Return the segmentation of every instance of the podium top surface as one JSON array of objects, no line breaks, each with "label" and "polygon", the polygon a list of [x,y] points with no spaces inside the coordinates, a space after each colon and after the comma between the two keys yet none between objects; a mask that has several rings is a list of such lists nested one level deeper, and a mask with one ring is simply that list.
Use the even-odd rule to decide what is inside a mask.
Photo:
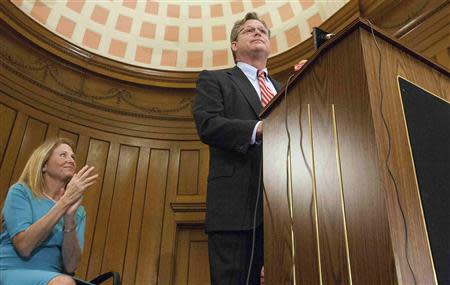
[{"label": "podium top surface", "polygon": [[336,45],[348,35],[360,28],[364,29],[378,38],[383,40],[403,51],[409,55],[424,63],[434,69],[450,77],[450,72],[444,67],[434,62],[405,46],[396,39],[390,36],[375,26],[368,20],[361,18],[359,18],[338,32],[330,39],[323,44],[319,48],[302,68],[290,75],[289,86],[285,82],[282,89],[278,93],[263,110],[260,114],[260,118],[262,119],[268,116],[274,106],[280,102],[287,88],[289,89],[291,85],[302,77],[313,65],[317,60],[331,48]]}]

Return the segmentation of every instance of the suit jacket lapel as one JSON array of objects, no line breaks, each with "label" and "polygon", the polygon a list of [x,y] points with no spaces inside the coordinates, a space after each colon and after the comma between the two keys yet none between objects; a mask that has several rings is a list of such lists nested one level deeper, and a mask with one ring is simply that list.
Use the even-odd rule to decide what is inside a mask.
[{"label": "suit jacket lapel", "polygon": [[241,92],[252,108],[257,116],[262,110],[262,106],[259,97],[251,83],[245,75],[240,69],[240,68],[236,66],[229,70],[229,74],[232,81],[240,88]]}]

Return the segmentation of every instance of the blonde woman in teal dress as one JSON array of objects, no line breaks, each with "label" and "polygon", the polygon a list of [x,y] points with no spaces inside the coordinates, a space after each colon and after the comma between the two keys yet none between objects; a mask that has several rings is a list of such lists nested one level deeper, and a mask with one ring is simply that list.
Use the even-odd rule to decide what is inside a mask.
[{"label": "blonde woman in teal dress", "polygon": [[77,172],[72,144],[69,140],[60,138],[48,141],[39,146],[31,155],[17,183],[11,186],[7,195],[2,212],[3,227],[0,236],[0,285],[74,285],[75,281],[70,275],[74,272],[80,261],[83,246],[86,214],[82,204],[83,195],[87,188],[95,183],[98,175],[92,175],[93,168],[86,165]]}]

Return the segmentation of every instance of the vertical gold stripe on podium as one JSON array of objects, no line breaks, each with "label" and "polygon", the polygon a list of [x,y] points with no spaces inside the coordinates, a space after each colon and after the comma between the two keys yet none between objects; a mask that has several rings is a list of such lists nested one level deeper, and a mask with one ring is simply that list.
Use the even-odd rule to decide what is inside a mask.
[{"label": "vertical gold stripe on podium", "polygon": [[316,241],[317,251],[318,263],[319,277],[320,285],[324,284],[323,283],[322,270],[321,260],[320,239],[319,232],[318,213],[317,200],[316,177],[315,169],[314,152],[313,138],[312,127],[312,120],[310,104],[308,104],[308,116],[309,134],[311,150],[311,157],[312,191],[313,196],[314,216],[315,229]]},{"label": "vertical gold stripe on podium", "polygon": [[288,150],[287,159],[288,157],[287,166],[287,184],[289,209],[290,219],[291,244],[291,248],[292,252],[291,251],[292,265],[292,272],[293,284],[296,285],[296,277],[295,256],[295,250],[296,252],[295,243],[294,230],[293,226],[294,226],[293,207],[293,203],[292,174],[291,153],[290,145],[289,147],[288,145]]},{"label": "vertical gold stripe on podium", "polygon": [[345,204],[343,188],[343,182],[341,168],[340,154],[339,147],[339,143],[337,129],[337,125],[335,111],[335,106],[336,105],[332,104],[332,115],[334,135],[335,140],[336,152],[337,169],[338,173],[340,190],[341,205],[342,213],[343,226],[344,230],[345,245],[347,262],[349,283],[352,284],[352,278],[350,258],[349,251],[348,241],[347,226],[345,208]]}]

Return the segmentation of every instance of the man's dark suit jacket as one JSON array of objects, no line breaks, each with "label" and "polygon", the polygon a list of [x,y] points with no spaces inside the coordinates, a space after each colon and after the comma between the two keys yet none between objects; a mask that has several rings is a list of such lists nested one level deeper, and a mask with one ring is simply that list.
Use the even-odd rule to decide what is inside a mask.
[{"label": "man's dark suit jacket", "polygon": [[[223,70],[201,72],[197,84],[197,95],[194,101],[192,110],[199,135],[202,141],[210,146],[210,166],[208,180],[206,226],[206,231],[233,231],[248,230],[253,228],[253,218],[259,182],[262,148],[261,144],[257,145],[250,145],[252,133],[256,124],[259,120],[258,116],[262,109],[260,99],[253,86],[243,72],[236,65],[234,68]],[[259,197],[256,227],[262,223],[262,193]],[[271,80],[277,90],[281,87],[278,82]]]}]

